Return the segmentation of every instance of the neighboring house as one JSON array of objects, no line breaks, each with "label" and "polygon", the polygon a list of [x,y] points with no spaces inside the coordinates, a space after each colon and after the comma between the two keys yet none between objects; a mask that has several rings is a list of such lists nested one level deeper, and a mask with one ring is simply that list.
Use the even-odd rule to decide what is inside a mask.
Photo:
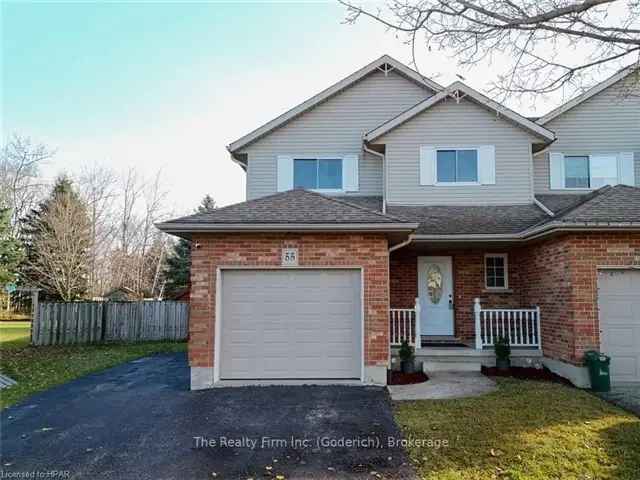
[{"label": "neighboring house", "polygon": [[638,85],[636,73],[628,69],[535,122],[519,115],[459,82],[443,87],[386,55],[228,146],[231,156],[247,173],[247,202],[162,223],[161,230],[193,240],[189,353],[192,388],[247,381],[359,382],[384,384],[396,345],[407,338],[427,369],[476,369],[493,361],[492,343],[501,335],[509,336],[516,364],[543,364],[582,387],[589,384],[582,362],[584,351],[596,348],[612,355],[613,381],[640,381],[640,187],[640,96],[618,94],[624,87]]},{"label": "neighboring house", "polygon": [[108,292],[102,298],[107,301],[124,302],[140,300],[140,298],[134,291],[127,287],[123,286],[114,288]]}]

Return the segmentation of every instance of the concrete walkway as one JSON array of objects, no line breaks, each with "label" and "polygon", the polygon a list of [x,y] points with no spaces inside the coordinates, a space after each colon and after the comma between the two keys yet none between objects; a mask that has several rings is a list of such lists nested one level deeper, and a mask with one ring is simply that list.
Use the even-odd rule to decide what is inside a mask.
[{"label": "concrete walkway", "polygon": [[496,385],[494,381],[478,372],[435,372],[428,374],[430,380],[419,384],[387,386],[393,401],[410,400],[437,399],[451,399],[478,396],[491,392],[496,389]]},{"label": "concrete walkway", "polygon": [[622,383],[622,384],[613,384],[610,392],[595,393],[600,397],[631,412],[640,417],[640,383]]}]

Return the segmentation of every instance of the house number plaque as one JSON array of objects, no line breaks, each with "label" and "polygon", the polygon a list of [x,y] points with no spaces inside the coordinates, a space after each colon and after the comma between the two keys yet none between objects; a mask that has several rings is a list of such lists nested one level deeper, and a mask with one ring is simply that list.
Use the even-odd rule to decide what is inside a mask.
[{"label": "house number plaque", "polygon": [[282,257],[281,262],[282,266],[298,266],[298,248],[282,248]]}]

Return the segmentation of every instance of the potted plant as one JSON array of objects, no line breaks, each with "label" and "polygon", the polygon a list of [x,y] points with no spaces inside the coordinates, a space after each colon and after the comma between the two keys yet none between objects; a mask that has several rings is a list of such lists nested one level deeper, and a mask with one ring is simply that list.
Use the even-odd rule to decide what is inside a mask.
[{"label": "potted plant", "polygon": [[509,342],[507,338],[501,335],[497,340],[494,345],[494,349],[496,358],[496,367],[501,371],[505,371],[509,370],[510,366],[510,357],[511,351]]},{"label": "potted plant", "polygon": [[399,350],[399,355],[401,362],[401,371],[406,374],[413,373],[415,370],[414,357],[415,359],[413,346],[410,346],[407,340],[403,340]]}]

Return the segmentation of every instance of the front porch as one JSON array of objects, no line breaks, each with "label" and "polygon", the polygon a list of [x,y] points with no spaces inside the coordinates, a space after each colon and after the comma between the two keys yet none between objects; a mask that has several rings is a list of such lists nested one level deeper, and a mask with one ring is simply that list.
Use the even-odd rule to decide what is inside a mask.
[{"label": "front porch", "polygon": [[542,355],[542,333],[540,307],[528,304],[522,288],[521,264],[526,261],[526,252],[502,247],[499,251],[495,246],[453,247],[444,248],[432,245],[418,245],[392,253],[390,259],[390,290],[389,331],[392,353],[405,340],[415,348],[416,358],[423,363],[425,370],[479,370],[482,365],[495,366],[494,344],[502,336],[510,342],[512,364],[519,366],[539,366]]}]

